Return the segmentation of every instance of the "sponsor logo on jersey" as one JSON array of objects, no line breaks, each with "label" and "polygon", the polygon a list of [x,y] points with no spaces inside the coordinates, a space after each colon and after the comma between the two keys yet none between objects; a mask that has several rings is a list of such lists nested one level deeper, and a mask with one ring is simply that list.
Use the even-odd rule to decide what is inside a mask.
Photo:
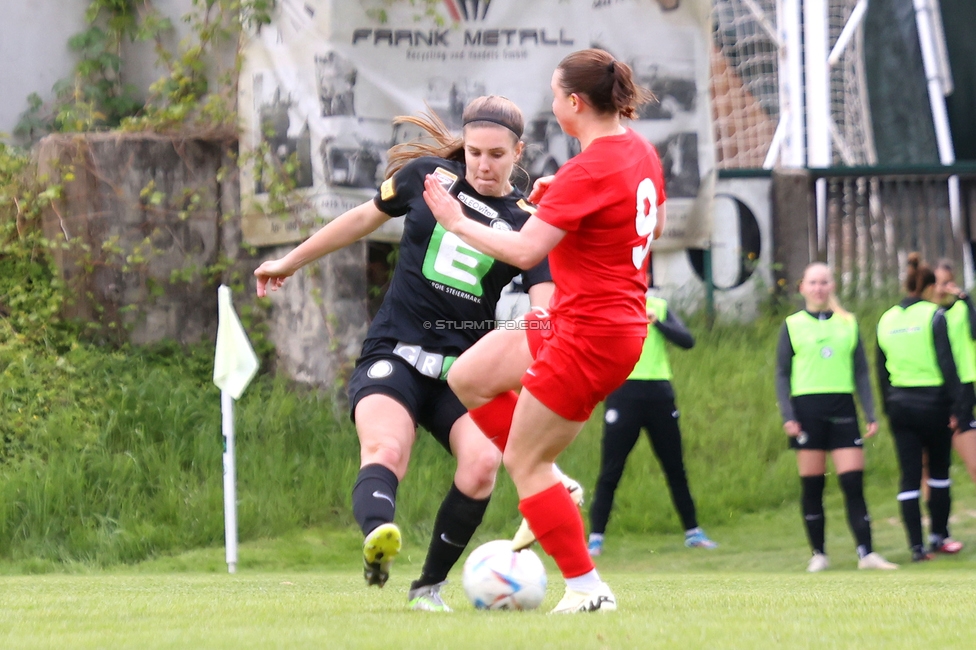
[{"label": "sponsor logo on jersey", "polygon": [[833,352],[832,348],[828,346],[824,346],[820,352],[821,357],[825,359],[829,359],[833,356]]},{"label": "sponsor logo on jersey", "polygon": [[393,177],[390,177],[384,181],[381,185],[380,190],[382,200],[387,201],[394,197],[396,194]]},{"label": "sponsor logo on jersey", "polygon": [[493,229],[501,231],[512,231],[513,229],[511,225],[502,219],[496,218],[491,221],[490,226]]},{"label": "sponsor logo on jersey", "polygon": [[386,360],[379,360],[381,361],[374,362],[367,371],[367,377],[374,379],[378,379],[386,377],[392,374],[393,366],[391,362]]},{"label": "sponsor logo on jersey", "polygon": [[459,201],[476,212],[490,219],[494,219],[498,217],[498,212],[481,201],[470,196],[463,192],[459,192],[458,197]]},{"label": "sponsor logo on jersey", "polygon": [[422,270],[424,275],[437,289],[472,300],[479,300],[483,293],[482,281],[494,263],[494,259],[466,244],[456,235],[445,230],[441,225],[437,223],[431,236]]},{"label": "sponsor logo on jersey", "polygon": [[619,412],[615,409],[608,409],[605,414],[605,422],[609,424],[614,424],[619,418]]},{"label": "sponsor logo on jersey", "polygon": [[450,192],[458,178],[457,175],[441,167],[437,167],[432,174],[439,183],[444,187],[446,191]]},{"label": "sponsor logo on jersey", "polygon": [[517,207],[518,207],[531,215],[536,215],[537,209],[533,206],[528,203],[523,199],[519,199],[517,202]]}]

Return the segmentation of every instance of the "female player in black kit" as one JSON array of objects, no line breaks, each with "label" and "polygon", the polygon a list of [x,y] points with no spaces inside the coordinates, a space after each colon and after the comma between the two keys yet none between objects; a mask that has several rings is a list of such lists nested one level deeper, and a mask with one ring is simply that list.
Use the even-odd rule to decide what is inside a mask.
[{"label": "female player in black kit", "polygon": [[[474,99],[463,111],[463,137],[454,137],[436,116],[396,118],[424,128],[438,144],[409,143],[391,148],[387,176],[375,198],[341,215],[281,259],[265,262],[256,271],[258,296],[264,295],[309,262],[361,239],[392,217],[405,217],[399,259],[389,290],[369,330],[349,385],[350,404],[361,446],[361,467],[352,495],[354,515],[364,534],[364,574],[368,584],[382,586],[388,580],[390,564],[401,548],[400,530],[393,523],[397,486],[405,474],[418,423],[425,427],[458,461],[454,482],[438,513],[421,578],[413,583],[408,597],[411,608],[433,611],[450,611],[439,594],[440,588],[484,516],[502,454],[477,428],[444,379],[453,360],[489,331],[501,290],[520,272],[533,305],[547,307],[553,288],[546,260],[527,272],[497,261],[468,246],[437,223],[423,199],[425,177],[431,173],[463,204],[466,217],[497,229],[519,230],[533,211],[509,179],[522,151],[523,117],[518,107],[503,97],[491,96]],[[467,328],[472,322],[483,323],[476,330]]]},{"label": "female player in black kit", "polygon": [[686,546],[711,549],[718,546],[698,526],[696,510],[689,488],[682,455],[682,446],[674,391],[671,382],[671,371],[667,356],[666,341],[688,350],[694,346],[694,338],[663,298],[647,296],[648,332],[641,355],[633,371],[621,387],[606,398],[600,473],[590,511],[591,531],[588,544],[590,556],[602,555],[604,535],[616,492],[626,461],[644,428],[666,477],[673,502],[683,524]]},{"label": "female player in black kit", "polygon": [[895,565],[873,551],[870,520],[863,494],[864,455],[853,394],[857,392],[868,423],[863,438],[875,436],[877,428],[867,362],[855,317],[840,307],[834,294],[834,283],[829,269],[823,262],[807,265],[800,285],[806,308],[788,317],[782,328],[777,349],[776,391],[786,434],[790,437],[790,446],[796,450],[801,484],[801,506],[808,537],[813,553],[806,570],[818,573],[829,566],[824,543],[825,523],[823,501],[827,454],[829,450],[844,495],[849,526],[857,542],[858,569],[897,569]]}]

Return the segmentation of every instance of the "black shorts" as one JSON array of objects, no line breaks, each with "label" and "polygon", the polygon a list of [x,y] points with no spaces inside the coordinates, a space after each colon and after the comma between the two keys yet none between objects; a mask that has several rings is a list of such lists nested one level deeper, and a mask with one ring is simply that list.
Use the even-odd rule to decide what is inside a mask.
[{"label": "black shorts", "polygon": [[863,443],[859,426],[853,395],[849,394],[819,394],[797,396],[792,399],[796,419],[800,425],[802,433],[799,437],[789,437],[789,444],[791,448],[799,450],[819,450],[826,451],[852,447],[861,448]]},{"label": "black shorts", "polygon": [[349,382],[348,391],[351,412],[350,416],[355,422],[355,409],[360,400],[369,395],[380,394],[388,396],[404,406],[414,421],[415,426],[419,424],[429,431],[450,454],[450,432],[455,422],[468,412],[445,382],[425,376],[392,351],[397,342],[390,339],[368,339],[364,344],[362,354],[358,360]]},{"label": "black shorts", "polygon": [[967,383],[962,385],[964,404],[964,412],[969,415],[969,422],[960,422],[959,427],[960,431],[976,430],[976,415],[973,414],[976,409],[976,386],[972,383]]}]

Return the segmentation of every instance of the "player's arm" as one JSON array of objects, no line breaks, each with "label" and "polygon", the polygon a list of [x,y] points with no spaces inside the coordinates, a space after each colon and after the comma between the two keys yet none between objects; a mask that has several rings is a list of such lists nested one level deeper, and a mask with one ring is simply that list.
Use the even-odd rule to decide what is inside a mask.
[{"label": "player's arm", "polygon": [[653,324],[669,342],[673,343],[684,349],[691,349],[695,343],[694,337],[683,322],[669,308],[664,321],[655,318]]},{"label": "player's arm", "polygon": [[274,291],[284,283],[285,279],[307,264],[325,255],[345,247],[375,231],[391,217],[378,209],[372,199],[344,213],[326,225],[282,258],[264,262],[254,271],[257,281],[257,296],[264,297],[268,286]]},{"label": "player's arm", "polygon": [[855,385],[865,416],[866,421],[870,424],[876,422],[873,393],[870,380],[868,362],[862,341],[859,335],[853,358],[854,364]]},{"label": "player's arm", "polygon": [[792,359],[794,355],[794,351],[788,329],[785,322],[781,329],[777,345],[775,388],[785,432],[795,438],[800,432],[790,396],[791,392]]},{"label": "player's arm", "polygon": [[460,205],[433,176],[428,176],[425,181],[424,198],[436,219],[444,228],[460,237],[464,242],[495,259],[523,269],[528,269],[536,265],[561,241],[566,232],[533,216],[529,218],[519,231],[503,231],[490,228],[464,216]]}]

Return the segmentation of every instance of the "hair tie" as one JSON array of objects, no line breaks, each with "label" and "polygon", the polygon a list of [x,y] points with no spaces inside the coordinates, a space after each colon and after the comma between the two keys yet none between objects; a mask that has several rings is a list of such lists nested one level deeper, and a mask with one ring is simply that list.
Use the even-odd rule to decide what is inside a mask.
[{"label": "hair tie", "polygon": [[610,74],[613,75],[615,74],[615,62],[611,61],[608,67],[609,69]]}]

